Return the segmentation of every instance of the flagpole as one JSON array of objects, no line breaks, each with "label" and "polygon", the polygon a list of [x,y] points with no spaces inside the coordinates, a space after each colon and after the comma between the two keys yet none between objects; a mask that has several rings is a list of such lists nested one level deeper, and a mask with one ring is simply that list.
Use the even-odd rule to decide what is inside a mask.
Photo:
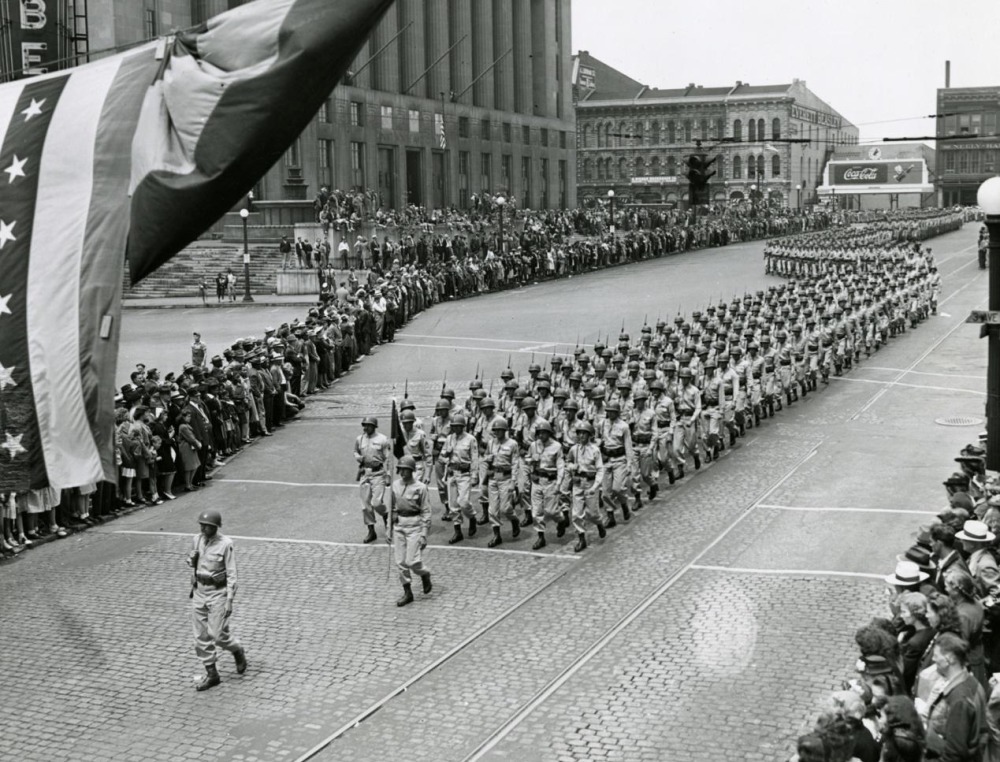
[{"label": "flagpole", "polygon": [[387,528],[387,543],[389,551],[388,556],[387,580],[391,579],[391,575],[394,557],[394,539],[393,535],[395,500],[395,494],[393,488],[393,477],[395,473],[395,448],[397,432],[401,425],[398,419],[396,400],[393,396],[391,410],[390,425],[391,447],[388,461],[389,469],[389,492]]}]

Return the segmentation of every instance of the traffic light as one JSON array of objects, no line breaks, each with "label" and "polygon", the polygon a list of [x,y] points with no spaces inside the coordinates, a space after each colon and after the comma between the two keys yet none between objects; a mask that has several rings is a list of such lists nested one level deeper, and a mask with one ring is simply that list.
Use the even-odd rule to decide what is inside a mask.
[{"label": "traffic light", "polygon": [[694,206],[710,203],[709,192],[709,179],[716,174],[715,170],[710,170],[711,165],[717,160],[717,156],[709,160],[706,153],[695,153],[688,156],[687,161],[688,170],[686,176],[689,183],[689,203]]}]

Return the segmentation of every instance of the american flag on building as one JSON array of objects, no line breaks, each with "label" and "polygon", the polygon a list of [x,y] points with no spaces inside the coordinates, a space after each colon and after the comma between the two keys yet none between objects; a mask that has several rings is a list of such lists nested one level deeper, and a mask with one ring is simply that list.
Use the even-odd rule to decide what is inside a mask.
[{"label": "american flag on building", "polygon": [[231,208],[280,157],[326,99],[392,0],[258,0],[213,18],[196,29],[75,69],[0,85],[0,493],[48,486],[66,488],[115,477],[113,442],[113,393],[119,330],[122,270],[127,256],[133,283],[154,271]]}]

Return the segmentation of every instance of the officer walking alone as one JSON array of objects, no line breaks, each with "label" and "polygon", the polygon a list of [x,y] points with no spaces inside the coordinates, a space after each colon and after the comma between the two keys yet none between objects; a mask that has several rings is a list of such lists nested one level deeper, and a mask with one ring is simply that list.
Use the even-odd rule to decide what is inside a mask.
[{"label": "officer walking alone", "polygon": [[355,459],[358,465],[358,476],[360,483],[363,519],[367,529],[363,542],[367,544],[373,542],[377,539],[375,528],[376,514],[382,517],[384,523],[387,519],[387,510],[385,504],[385,491],[390,482],[391,474],[387,473],[385,467],[390,455],[391,446],[388,437],[376,431],[378,423],[376,418],[369,416],[362,420],[363,433],[356,438],[354,450]]},{"label": "officer walking alone", "polygon": [[431,520],[431,510],[426,483],[413,478],[417,463],[411,455],[403,455],[397,463],[398,478],[393,482],[391,496],[395,520],[392,532],[394,556],[403,590],[403,596],[397,600],[397,606],[402,607],[414,601],[411,584],[413,573],[420,577],[424,595],[432,591],[431,574],[423,567],[422,552],[426,546]]},{"label": "officer walking alone", "polygon": [[196,691],[204,691],[221,683],[216,664],[219,648],[233,653],[238,674],[243,674],[248,667],[243,646],[229,631],[229,622],[233,609],[233,602],[237,587],[237,571],[233,541],[221,533],[222,515],[216,511],[205,511],[199,517],[200,533],[193,538],[194,546],[187,559],[193,571],[191,596],[193,603],[193,624],[196,652],[206,668],[206,676],[196,687]]}]

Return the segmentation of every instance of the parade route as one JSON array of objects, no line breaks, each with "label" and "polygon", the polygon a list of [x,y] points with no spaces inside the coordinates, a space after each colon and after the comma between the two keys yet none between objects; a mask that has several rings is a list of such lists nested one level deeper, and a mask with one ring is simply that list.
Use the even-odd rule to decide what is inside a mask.
[{"label": "parade route", "polygon": [[[884,609],[886,576],[916,529],[946,504],[941,482],[952,470],[951,455],[977,438],[983,419],[986,349],[964,316],[985,304],[986,275],[974,265],[975,224],[932,241],[943,274],[940,312],[837,379],[756,428],[719,459],[662,491],[656,500],[577,556],[569,536],[531,552],[531,531],[490,551],[487,532],[451,547],[436,494],[427,560],[435,591],[402,610],[393,604],[399,590],[384,542],[364,546],[351,448],[362,415],[376,414],[385,433],[391,401],[407,392],[425,419],[445,382],[463,399],[477,368],[487,386],[506,366],[525,376],[529,362],[628,331],[779,281],[763,274],[762,242],[705,250],[436,306],[420,315],[329,390],[311,398],[300,420],[228,462],[205,490],[26,553],[0,568],[6,627],[0,630],[0,662],[10,723],[4,740],[19,760],[509,760],[549,762],[601,759],[637,760],[784,759],[815,715],[817,703],[849,676],[855,659],[854,630]],[[220,662],[223,684],[205,695],[192,690],[199,666],[191,647],[185,557],[199,510],[219,509],[240,556],[241,587],[232,626],[246,646],[250,669],[238,677],[228,656]],[[177,329],[137,310],[125,316],[121,364],[179,362],[203,316],[197,309]],[[203,332],[212,350],[285,314],[219,309]],[[29,715],[47,718],[46,733],[34,732]],[[964,426],[937,423],[954,417],[981,423]],[[702,732],[710,716],[717,732]]]}]

